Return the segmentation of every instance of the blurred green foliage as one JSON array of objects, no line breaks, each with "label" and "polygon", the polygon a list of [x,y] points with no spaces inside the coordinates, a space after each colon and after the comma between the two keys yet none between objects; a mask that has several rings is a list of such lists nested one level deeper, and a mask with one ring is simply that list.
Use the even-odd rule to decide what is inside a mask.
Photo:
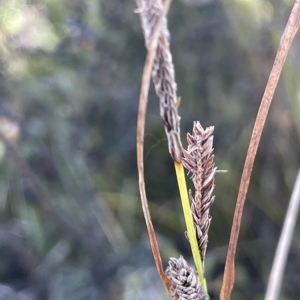
[{"label": "blurred green foliage", "polygon": [[[8,285],[14,289],[16,299],[168,299],[157,276],[147,237],[138,194],[135,145],[136,115],[142,70],[146,52],[134,1],[62,0],[1,0],[0,5],[0,124],[2,134],[10,140],[10,144],[1,143],[0,152],[0,297]],[[206,270],[211,299],[218,299],[233,212],[242,169],[254,121],[283,30],[294,1],[264,0],[184,0],[173,2],[168,19],[179,94],[182,98],[180,110],[183,139],[196,119],[204,126],[215,125],[215,155],[218,168],[229,172],[217,174],[215,191],[216,199],[211,212],[213,219],[210,231]],[[263,299],[275,249],[300,160],[299,57],[300,42],[296,36],[274,99],[258,152],[246,205],[236,260],[237,276],[233,299]],[[158,101],[152,89],[150,93],[145,138],[145,158],[146,186],[153,218],[165,264],[170,256],[184,255],[188,260],[191,256],[186,239],[175,176],[158,110]],[[300,268],[298,223],[284,279],[281,299],[298,299]]]}]

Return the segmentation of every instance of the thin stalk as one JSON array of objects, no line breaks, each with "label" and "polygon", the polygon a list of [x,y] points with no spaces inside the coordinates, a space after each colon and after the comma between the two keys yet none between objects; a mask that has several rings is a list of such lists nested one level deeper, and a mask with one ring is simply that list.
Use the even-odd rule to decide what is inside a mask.
[{"label": "thin stalk", "polygon": [[162,21],[166,15],[170,6],[171,0],[166,0],[163,7],[161,14],[154,30],[152,38],[148,48],[148,51],[144,67],[139,102],[137,126],[137,139],[136,143],[137,151],[137,162],[139,181],[139,187],[143,212],[149,237],[151,248],[154,258],[157,270],[159,275],[169,294],[169,295],[173,295],[173,291],[169,280],[164,272],[159,248],[151,218],[145,189],[144,168],[144,147],[143,149],[144,141],[145,119],[151,75],[152,68],[156,52]]},{"label": "thin stalk", "polygon": [[265,300],[276,300],[279,298],[280,290],[282,282],[283,274],[285,268],[295,226],[299,210],[300,202],[300,170],[298,174],[293,191],[289,205],[284,222],[283,228],[281,234],[277,247],[269,279],[266,293]]},{"label": "thin stalk", "polygon": [[176,173],[180,194],[184,215],[186,225],[189,239],[191,247],[193,257],[201,284],[205,292],[207,293],[207,286],[206,281],[203,270],[201,258],[196,237],[195,227],[194,226],[192,214],[190,207],[185,177],[182,163],[174,162]]},{"label": "thin stalk", "polygon": [[220,300],[229,300],[235,279],[235,271],[234,260],[241,221],[245,200],[249,185],[255,157],[256,155],[262,132],[273,96],[285,61],[290,47],[296,33],[299,27],[300,21],[300,0],[296,0],[280,42],[276,57],[273,65],[265,91],[261,103],[257,116],[253,130],[243,171],[240,184],[232,225],[230,238],[226,260],[223,281],[220,296]]}]

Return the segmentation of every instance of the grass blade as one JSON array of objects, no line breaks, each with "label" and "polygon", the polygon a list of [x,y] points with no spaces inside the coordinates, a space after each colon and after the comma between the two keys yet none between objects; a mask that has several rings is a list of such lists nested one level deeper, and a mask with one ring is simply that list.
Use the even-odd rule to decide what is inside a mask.
[{"label": "grass blade", "polygon": [[277,247],[269,279],[266,293],[265,300],[278,300],[283,276],[284,269],[286,265],[288,255],[292,239],[299,210],[300,204],[300,171],[299,171],[295,184],[289,205],[284,222],[283,228],[281,234]]}]

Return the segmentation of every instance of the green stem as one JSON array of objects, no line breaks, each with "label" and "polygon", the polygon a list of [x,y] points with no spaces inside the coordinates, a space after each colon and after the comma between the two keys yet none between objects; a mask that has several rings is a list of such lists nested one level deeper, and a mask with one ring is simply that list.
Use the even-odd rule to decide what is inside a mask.
[{"label": "green stem", "polygon": [[205,292],[207,293],[207,287],[206,280],[204,276],[203,266],[196,238],[196,234],[191,211],[188,197],[185,176],[183,167],[181,163],[174,162],[178,185],[184,214],[185,221],[192,252],[193,257],[200,280],[200,282]]}]

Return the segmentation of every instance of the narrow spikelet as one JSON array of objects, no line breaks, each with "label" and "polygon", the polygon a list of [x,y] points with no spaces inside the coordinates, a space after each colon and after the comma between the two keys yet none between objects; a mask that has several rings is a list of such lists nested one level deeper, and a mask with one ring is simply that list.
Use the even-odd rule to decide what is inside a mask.
[{"label": "narrow spikelet", "polygon": [[195,193],[194,197],[189,189],[189,197],[197,238],[199,248],[203,264],[204,265],[205,256],[208,240],[208,232],[211,221],[211,217],[209,214],[210,207],[213,202],[215,197],[212,195],[214,187],[214,176],[217,169],[214,165],[213,144],[213,137],[214,127],[209,127],[204,130],[199,121],[194,122],[193,130],[192,134],[188,133],[187,136],[188,146],[187,151],[183,149],[184,158],[182,160],[183,165],[188,171],[192,173],[191,177],[193,181],[195,189]]},{"label": "narrow spikelet", "polygon": [[205,300],[209,299],[208,295],[204,291],[200,283],[199,278],[194,268],[189,266],[182,256],[180,256],[179,259],[174,258],[170,258],[169,265],[166,270],[166,274],[171,283],[174,291],[173,300],[185,300],[189,299],[198,300]]},{"label": "narrow spikelet", "polygon": [[[178,114],[179,101],[177,97],[177,86],[175,80],[175,75],[169,41],[170,35],[167,26],[167,19],[164,17],[161,28],[161,33],[159,37],[158,45],[152,71],[152,77],[156,92],[160,100],[160,114],[164,124],[166,133],[168,140],[169,151],[172,158],[177,162],[181,162],[182,150],[182,146],[180,138],[180,117]],[[152,37],[153,31],[158,20],[162,9],[162,0],[137,0],[138,9],[144,34],[146,47],[148,48]]]}]

